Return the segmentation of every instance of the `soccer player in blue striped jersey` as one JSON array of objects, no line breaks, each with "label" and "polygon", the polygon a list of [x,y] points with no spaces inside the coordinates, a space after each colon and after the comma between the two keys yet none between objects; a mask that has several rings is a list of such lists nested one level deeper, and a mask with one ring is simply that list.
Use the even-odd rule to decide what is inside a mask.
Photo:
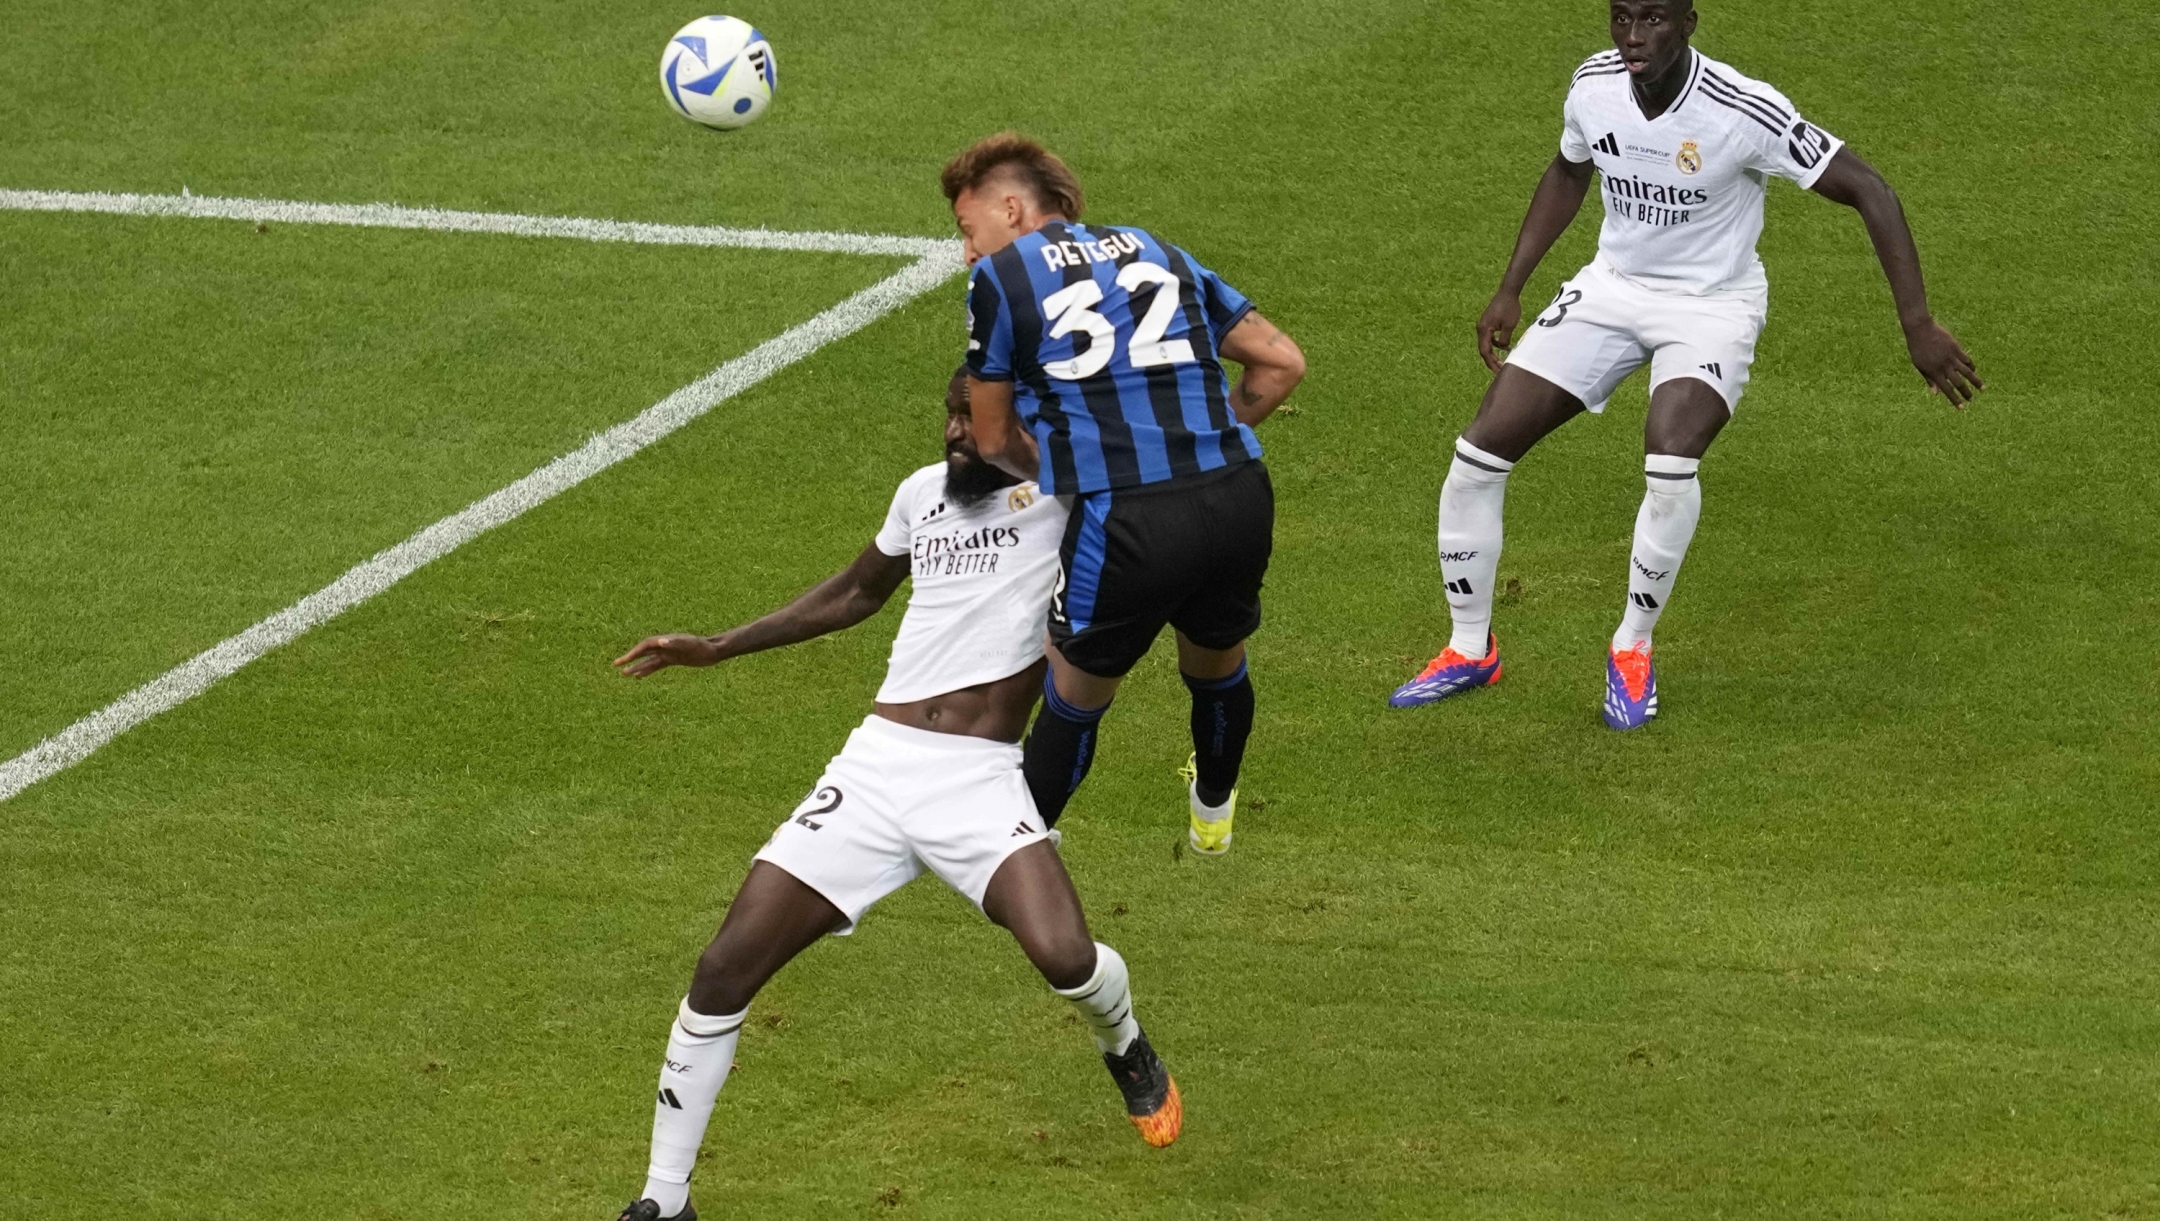
[{"label": "soccer player in blue striped jersey", "polygon": [[[980,141],[946,166],[942,180],[971,263],[967,365],[976,441],[983,458],[1070,501],[1058,589],[1051,606],[1045,703],[1026,744],[1024,767],[1041,816],[1054,822],[1092,764],[1097,729],[1123,678],[1168,625],[1176,632],[1179,666],[1193,700],[1189,839],[1196,850],[1213,856],[1229,848],[1237,779],[1255,711],[1244,643],[1261,622],[1260,592],[1272,548],[1273,494],[1254,428],[1278,407],[1305,376],[1303,353],[1242,295],[1191,255],[1139,228],[1081,224],[1084,195],[1067,165],[1039,145],[1009,132]],[[1234,387],[1222,362],[1243,366]]]}]

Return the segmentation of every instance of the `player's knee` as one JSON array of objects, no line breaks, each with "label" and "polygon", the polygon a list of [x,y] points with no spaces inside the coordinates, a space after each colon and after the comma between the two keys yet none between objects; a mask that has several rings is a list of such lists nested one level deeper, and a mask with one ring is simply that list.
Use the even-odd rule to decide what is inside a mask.
[{"label": "player's knee", "polygon": [[1458,437],[1461,442],[1510,466],[1522,460],[1542,435],[1499,412],[1481,411]]},{"label": "player's knee", "polygon": [[1053,710],[1074,720],[1100,716],[1114,700],[1122,681],[1122,676],[1110,677],[1092,674],[1068,663],[1054,669],[1045,686],[1046,701]]},{"label": "player's knee", "polygon": [[1678,378],[1661,386],[1656,394],[1645,427],[1645,455],[1700,459],[1732,417],[1732,409],[1720,391],[1708,383],[1694,378]]},{"label": "player's knee", "polygon": [[1196,643],[1179,630],[1175,634],[1180,672],[1189,687],[1196,681],[1207,684],[1231,677],[1244,668],[1246,661],[1246,646],[1242,641],[1225,648],[1210,648]]},{"label": "player's knee", "polygon": [[1069,990],[1087,982],[1095,971],[1097,954],[1094,942],[1084,932],[1052,936],[1029,948],[1031,960],[1052,988]]},{"label": "player's knee", "polygon": [[739,957],[731,953],[717,939],[701,953],[697,962],[688,996],[692,1010],[707,1014],[732,1014],[742,1012],[754,997],[762,981],[754,972],[745,969]]}]

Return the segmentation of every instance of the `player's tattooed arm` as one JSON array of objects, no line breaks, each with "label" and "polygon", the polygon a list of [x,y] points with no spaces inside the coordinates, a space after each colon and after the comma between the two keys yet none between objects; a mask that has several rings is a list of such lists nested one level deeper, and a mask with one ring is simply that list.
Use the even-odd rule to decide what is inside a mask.
[{"label": "player's tattooed arm", "polygon": [[1846,148],[1840,148],[1812,188],[1816,193],[1860,212],[1891,288],[1911,359],[1931,390],[1961,409],[1984,387],[1973,361],[1952,334],[1931,316],[1917,249],[1898,196],[1875,168]]},{"label": "player's tattooed arm", "polygon": [[1226,334],[1220,346],[1220,354],[1244,367],[1232,391],[1233,409],[1240,421],[1250,426],[1259,424],[1288,398],[1306,374],[1306,359],[1295,341],[1256,311],[1248,311]]},{"label": "player's tattooed arm", "polygon": [[970,375],[967,380],[972,436],[978,454],[987,462],[1022,480],[1035,480],[1039,474],[1039,451],[1034,439],[1018,416],[1014,400],[1013,382],[1007,381],[981,381]]},{"label": "player's tattooed arm", "polygon": [[1594,162],[1572,162],[1557,154],[1538,183],[1499,289],[1476,324],[1479,355],[1495,374],[1503,364],[1496,352],[1510,347],[1521,318],[1520,293],[1543,258],[1576,217],[1588,192],[1594,169]]},{"label": "player's tattooed arm", "polygon": [[804,641],[850,627],[865,620],[881,609],[911,572],[910,556],[889,556],[872,543],[843,571],[829,577],[785,606],[753,622],[715,635],[673,634],[648,637],[612,663],[627,677],[641,678],[672,665],[707,666],[735,657]]}]

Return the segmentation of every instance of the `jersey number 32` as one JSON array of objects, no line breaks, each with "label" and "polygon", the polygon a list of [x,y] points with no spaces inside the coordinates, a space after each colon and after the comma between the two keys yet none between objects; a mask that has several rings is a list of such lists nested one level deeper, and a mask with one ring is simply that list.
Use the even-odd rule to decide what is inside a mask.
[{"label": "jersey number 32", "polygon": [[[1044,372],[1057,380],[1079,381],[1101,372],[1112,360],[1117,331],[1111,320],[1090,308],[1103,301],[1103,289],[1090,278],[1067,286],[1043,299],[1044,312],[1055,319],[1048,335],[1057,339],[1078,331],[1086,333],[1092,342],[1070,359],[1044,362]],[[1189,339],[1164,340],[1164,336],[1178,308],[1179,282],[1174,272],[1155,264],[1136,261],[1119,270],[1115,283],[1129,295],[1146,285],[1157,286],[1145,314],[1135,327],[1126,357],[1134,368],[1141,369],[1194,362],[1197,358]]]}]

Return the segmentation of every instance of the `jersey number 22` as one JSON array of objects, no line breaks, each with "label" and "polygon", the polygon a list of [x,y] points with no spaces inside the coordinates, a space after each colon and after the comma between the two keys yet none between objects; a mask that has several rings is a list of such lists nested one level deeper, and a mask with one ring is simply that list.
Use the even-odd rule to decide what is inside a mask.
[{"label": "jersey number 22", "polygon": [[[1091,308],[1103,300],[1102,287],[1089,278],[1069,285],[1043,299],[1044,312],[1056,319],[1048,335],[1056,339],[1080,330],[1090,336],[1090,346],[1069,359],[1045,362],[1044,372],[1057,380],[1079,381],[1101,372],[1111,361],[1116,338],[1115,324]],[[1129,295],[1146,284],[1157,286],[1146,312],[1135,327],[1127,355],[1131,366],[1140,369],[1193,362],[1197,359],[1189,339],[1163,340],[1177,309],[1179,281],[1173,272],[1156,264],[1136,260],[1120,270],[1115,283]]]}]

